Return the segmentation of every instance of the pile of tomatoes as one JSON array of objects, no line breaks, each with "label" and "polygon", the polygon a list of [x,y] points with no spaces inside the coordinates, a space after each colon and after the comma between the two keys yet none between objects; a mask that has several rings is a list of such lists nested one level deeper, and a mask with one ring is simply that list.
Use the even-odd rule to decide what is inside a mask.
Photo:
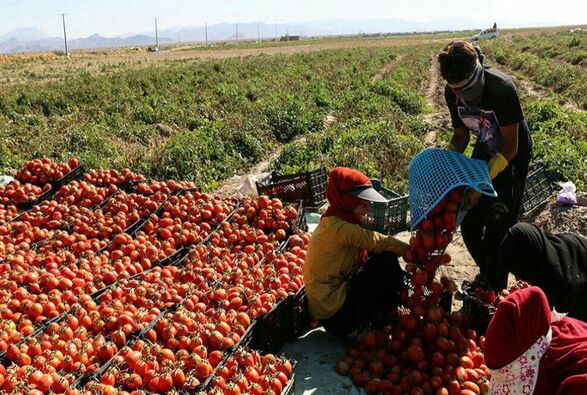
[{"label": "pile of tomatoes", "polygon": [[6,186],[0,186],[0,202],[4,205],[17,205],[25,202],[34,201],[42,194],[50,190],[52,185],[48,184],[41,186],[43,187],[30,183],[21,183],[19,180],[15,180]]},{"label": "pile of tomatoes", "polygon": [[409,241],[410,247],[403,256],[404,261],[409,264],[407,270],[411,275],[412,286],[421,286],[431,282],[434,278],[439,267],[450,262],[450,256],[444,252],[446,248],[452,240],[453,234],[457,228],[457,218],[462,199],[462,186],[449,192],[428,214],[418,225],[414,234]]},{"label": "pile of tomatoes", "polygon": [[449,192],[418,226],[410,241],[410,249],[403,255],[410,283],[401,293],[402,306],[395,312],[390,312],[391,322],[379,331],[366,333],[361,342],[349,348],[346,355],[336,366],[336,371],[342,375],[348,375],[355,385],[364,387],[368,394],[394,394],[475,395],[488,393],[490,372],[484,362],[484,338],[476,335],[470,318],[457,312],[445,313],[439,305],[443,293],[454,294],[457,285],[446,276],[437,281],[437,269],[451,260],[444,252],[457,228],[457,218],[462,199],[462,187]]},{"label": "pile of tomatoes", "polygon": [[16,175],[16,179],[25,182],[37,185],[43,185],[47,183],[56,182],[61,180],[80,164],[77,159],[73,159],[66,163],[61,163],[53,162],[46,158],[30,160],[24,164],[23,168],[18,171]]},{"label": "pile of tomatoes", "polygon": [[490,289],[485,290],[479,287],[475,288],[472,292],[470,292],[469,296],[473,297],[481,304],[488,305],[497,308],[498,304],[505,298],[509,295],[521,289],[527,288],[531,286],[528,282],[522,281],[518,281],[508,289],[503,289],[497,293]]},{"label": "pile of tomatoes", "polygon": [[[295,207],[284,206],[279,200],[266,198],[236,200],[199,192],[192,183],[145,181],[144,177],[130,172],[101,170],[85,174],[83,181],[73,181],[61,187],[53,198],[21,213],[10,199],[0,206],[0,354],[0,393],[77,394],[86,391],[98,394],[130,393],[141,391],[164,393],[199,389],[221,362],[226,361],[221,373],[246,368],[229,358],[250,330],[255,318],[263,315],[303,286],[303,267],[309,234],[294,234],[285,248],[283,242],[292,231],[297,215]],[[291,378],[291,364],[282,359],[269,359],[247,351],[260,379],[246,381],[251,393],[268,393],[287,384],[281,369]],[[67,167],[42,160],[32,162],[19,173],[23,180],[38,182],[59,180]],[[226,392],[246,382],[222,376],[225,380],[216,379],[210,391],[226,388]],[[128,191],[119,190],[130,182],[134,181]],[[77,161],[71,161],[68,168],[77,167]],[[139,223],[139,228],[131,231],[129,226]]]},{"label": "pile of tomatoes", "polygon": [[346,355],[336,366],[336,371],[342,375],[348,375],[355,385],[364,387],[367,394],[405,394],[422,395],[426,394],[445,395],[476,395],[488,393],[490,372],[484,362],[484,337],[478,337],[475,331],[470,328],[471,320],[457,312],[449,314],[436,305],[428,305],[425,301],[411,309],[404,307],[400,309],[399,317],[391,324],[384,327],[379,331],[366,333],[361,342],[348,348]]},{"label": "pile of tomatoes", "polygon": [[112,169],[90,169],[84,176],[84,180],[96,186],[104,186],[115,185],[120,186],[126,183],[144,181],[146,181],[145,177],[140,174],[134,173],[128,169],[120,171]]},{"label": "pile of tomatoes", "polygon": [[291,361],[283,357],[277,357],[272,354],[266,354],[262,356],[257,352],[251,352],[243,348],[238,348],[235,353],[227,359],[225,363],[221,365],[213,381],[213,389],[207,392],[209,395],[218,394],[235,395],[246,394],[252,394],[259,395],[263,394],[272,395],[279,395],[285,390],[293,373],[294,367]]}]

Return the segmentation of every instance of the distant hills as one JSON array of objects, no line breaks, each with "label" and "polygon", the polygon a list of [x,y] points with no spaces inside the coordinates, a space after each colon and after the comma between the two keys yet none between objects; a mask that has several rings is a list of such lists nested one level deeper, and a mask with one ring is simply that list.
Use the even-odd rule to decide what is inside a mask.
[{"label": "distant hills", "polygon": [[[335,35],[364,33],[368,34],[381,33],[397,33],[480,29],[484,27],[473,21],[460,19],[440,20],[429,22],[420,22],[398,19],[333,19],[317,21],[287,24],[243,23],[238,25],[238,39],[256,39],[259,33],[261,38],[272,38],[288,34],[306,36]],[[63,37],[51,37],[40,30],[35,28],[18,28],[0,36],[0,53],[39,52],[58,50],[63,50]],[[125,34],[118,37],[106,37],[96,34],[87,37],[73,38],[68,41],[70,50],[151,45],[155,43],[154,32],[142,32]],[[201,42],[205,40],[205,26],[179,26],[159,31],[159,43]],[[208,41],[227,41],[236,39],[236,24],[220,23],[208,27]]]}]

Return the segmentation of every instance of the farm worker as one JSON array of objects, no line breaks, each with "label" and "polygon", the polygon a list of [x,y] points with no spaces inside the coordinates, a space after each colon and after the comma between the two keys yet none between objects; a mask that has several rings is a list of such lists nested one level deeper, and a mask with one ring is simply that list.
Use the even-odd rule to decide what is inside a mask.
[{"label": "farm worker", "polygon": [[480,270],[480,281],[486,276],[486,268],[493,261],[495,252],[506,231],[517,222],[532,150],[532,142],[514,83],[508,76],[482,65],[484,57],[479,49],[464,41],[455,41],[448,45],[438,56],[441,74],[446,81],[445,98],[452,118],[453,135],[447,148],[463,154],[469,143],[471,131],[477,137],[471,157],[487,161],[489,173],[498,198],[483,196],[471,189],[464,197],[464,204],[469,210],[461,225],[462,235],[467,248]]},{"label": "farm worker", "polygon": [[541,229],[534,225],[523,223],[519,223],[508,230],[499,248],[498,256],[494,264],[488,267],[488,282],[493,289],[500,290],[506,288],[508,273],[512,273],[519,278],[541,288],[554,306],[576,318],[587,321],[587,239],[579,234],[552,234]]},{"label": "farm worker", "polygon": [[516,291],[500,302],[486,332],[485,353],[485,362],[491,371],[490,394],[495,395],[508,394],[512,395],[523,394],[548,395],[587,395],[587,324],[551,310],[545,294],[537,286]]},{"label": "farm worker", "polygon": [[[372,186],[370,179],[359,171],[342,167],[338,167],[330,171],[326,194],[330,206],[323,215],[309,243],[304,268],[304,277],[307,299],[311,316],[319,321],[329,333],[342,338],[355,330],[366,321],[390,310],[399,299],[399,293],[403,286],[405,273],[400,267],[397,257],[402,255],[408,249],[409,245],[393,237],[362,228],[362,219],[369,211],[369,202],[388,202]],[[375,253],[367,263],[368,252]]]}]

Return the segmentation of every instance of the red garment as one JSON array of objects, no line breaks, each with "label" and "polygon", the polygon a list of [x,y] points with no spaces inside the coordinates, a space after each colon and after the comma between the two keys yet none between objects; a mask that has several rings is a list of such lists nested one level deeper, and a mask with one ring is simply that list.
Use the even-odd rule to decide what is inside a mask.
[{"label": "red garment", "polygon": [[354,211],[357,206],[361,203],[361,199],[345,191],[361,185],[371,185],[370,179],[359,171],[353,169],[342,167],[335,167],[329,174],[326,195],[329,205],[327,210],[321,217],[336,216],[348,222],[356,224],[361,224],[361,219],[356,217]]},{"label": "red garment", "polygon": [[[361,185],[371,185],[370,179],[362,173],[353,169],[342,167],[335,167],[329,174],[326,195],[329,204],[328,208],[321,218],[336,216],[348,222],[361,225],[362,221],[355,215],[354,211],[361,202],[361,199],[345,191]],[[361,263],[365,263],[368,257],[367,250],[360,250],[360,259]]]},{"label": "red garment", "polygon": [[540,361],[537,384],[534,393],[536,395],[572,395],[587,394],[587,324],[581,321],[567,317],[551,322],[551,313],[547,298],[539,287],[532,287],[515,292],[502,301],[498,306],[498,310],[490,323],[486,333],[485,358],[487,366],[491,369],[498,369],[513,362],[534,344],[541,336],[545,336],[550,328],[552,329],[552,340],[548,349]]}]

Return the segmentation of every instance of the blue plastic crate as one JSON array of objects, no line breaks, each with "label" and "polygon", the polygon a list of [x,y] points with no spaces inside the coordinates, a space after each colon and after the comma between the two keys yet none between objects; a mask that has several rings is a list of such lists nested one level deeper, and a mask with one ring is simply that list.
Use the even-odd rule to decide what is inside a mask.
[{"label": "blue plastic crate", "polygon": [[[452,151],[436,148],[430,148],[417,155],[410,164],[408,172],[410,196],[411,226],[413,230],[418,224],[442,199],[448,193],[453,189],[462,186],[475,189],[485,195],[493,197],[497,196],[490,178],[487,163],[481,160],[473,159]],[[461,222],[464,217],[465,213],[462,209],[457,218],[457,224]]]}]

